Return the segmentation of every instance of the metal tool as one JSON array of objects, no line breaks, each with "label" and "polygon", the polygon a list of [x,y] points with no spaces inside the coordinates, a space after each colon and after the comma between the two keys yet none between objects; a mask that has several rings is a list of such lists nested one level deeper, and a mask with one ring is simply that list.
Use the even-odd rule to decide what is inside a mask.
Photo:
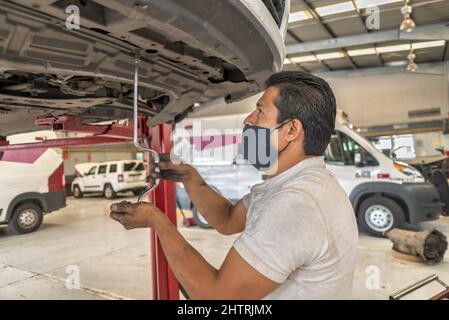
[{"label": "metal tool", "polygon": [[398,300],[407,295],[421,288],[434,281],[435,281],[442,285],[445,289],[445,290],[434,296],[429,299],[431,300],[435,300],[448,299],[449,297],[449,287],[447,284],[440,280],[438,276],[434,274],[426,278],[415,283],[408,287],[397,292],[390,296],[390,300]]},{"label": "metal tool", "polygon": [[[136,148],[141,151],[149,153],[150,160],[153,156],[153,162],[151,161],[149,162],[154,163],[156,173],[159,171],[159,155],[156,151],[146,147],[140,144],[138,136],[138,82],[139,72],[140,56],[140,52],[137,50],[134,54],[134,80],[133,84],[134,88],[133,101],[133,141]],[[138,197],[137,202],[141,202],[144,198],[147,195],[155,189],[159,185],[160,179],[156,179],[153,183],[151,187],[147,187]]]}]

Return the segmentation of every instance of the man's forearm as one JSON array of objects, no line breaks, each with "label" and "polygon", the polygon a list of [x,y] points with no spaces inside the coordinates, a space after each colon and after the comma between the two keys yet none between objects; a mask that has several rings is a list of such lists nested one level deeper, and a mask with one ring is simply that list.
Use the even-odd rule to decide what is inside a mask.
[{"label": "man's forearm", "polygon": [[212,227],[219,231],[222,227],[227,225],[230,218],[233,205],[230,201],[219,194],[214,190],[201,178],[201,179],[194,182],[184,183],[187,192],[195,207],[205,218]]},{"label": "man's forearm", "polygon": [[177,229],[165,215],[160,215],[153,224],[153,228],[157,234],[169,264],[176,277],[192,299],[201,299],[214,298],[210,295],[215,291],[214,287],[219,272],[203,258],[182,236]]}]

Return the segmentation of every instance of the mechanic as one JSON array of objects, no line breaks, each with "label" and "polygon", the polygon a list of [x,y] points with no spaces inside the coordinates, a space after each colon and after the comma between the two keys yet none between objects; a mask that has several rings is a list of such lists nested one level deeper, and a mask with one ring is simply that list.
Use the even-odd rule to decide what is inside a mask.
[{"label": "mechanic", "polygon": [[354,211],[344,191],[325,166],[324,155],[335,125],[336,103],[333,93],[326,81],[315,76],[300,72],[287,71],[273,74],[266,82],[266,90],[258,102],[255,109],[244,121],[244,147],[245,158],[253,158],[252,165],[267,172],[267,179],[253,187],[250,193],[234,205],[209,187],[193,167],[187,164],[174,164],[166,154],[161,157],[160,173],[152,176],[183,183],[195,207],[218,232],[227,235],[241,233],[218,270],[206,261],[184,238],[164,214],[152,204],[123,202],[111,205],[111,217],[121,223],[127,229],[151,227],[157,233],[170,266],[178,280],[192,299],[351,299],[358,235]]}]

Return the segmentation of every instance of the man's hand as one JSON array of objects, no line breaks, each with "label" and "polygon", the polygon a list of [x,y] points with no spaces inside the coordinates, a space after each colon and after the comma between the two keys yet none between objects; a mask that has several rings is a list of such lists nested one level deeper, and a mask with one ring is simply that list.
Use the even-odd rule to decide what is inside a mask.
[{"label": "man's hand", "polygon": [[122,201],[122,202],[114,204],[110,206],[111,212],[110,217],[120,223],[128,230],[136,228],[145,228],[149,227],[152,228],[156,219],[164,216],[162,212],[155,206],[151,204],[144,202],[137,203],[133,203],[126,201]]},{"label": "man's hand", "polygon": [[[202,179],[196,170],[190,165],[183,163],[175,164],[170,158],[170,153],[159,154],[159,166],[160,172],[152,172],[149,178],[150,182],[152,182],[156,179],[163,179],[171,181],[186,183],[195,182],[201,183]],[[151,167],[154,167],[153,164],[150,164]]]}]

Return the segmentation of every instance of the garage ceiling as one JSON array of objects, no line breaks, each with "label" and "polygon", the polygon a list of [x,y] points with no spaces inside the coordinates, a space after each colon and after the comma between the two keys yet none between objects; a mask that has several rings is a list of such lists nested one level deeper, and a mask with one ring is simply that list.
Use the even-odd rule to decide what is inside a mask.
[{"label": "garage ceiling", "polygon": [[[406,64],[408,55],[412,46],[416,55],[416,63],[441,62],[449,59],[448,41],[449,37],[449,0],[415,0],[409,1],[413,8],[412,18],[417,22],[415,31],[408,33],[399,31],[399,27],[403,19],[400,9],[404,4],[404,0],[292,0],[290,23],[286,36],[287,56],[285,70],[298,69],[308,72],[321,72],[338,70],[368,68],[386,66],[395,66]],[[365,5],[378,4],[380,28],[371,30],[367,28],[365,22],[371,12]]]}]

